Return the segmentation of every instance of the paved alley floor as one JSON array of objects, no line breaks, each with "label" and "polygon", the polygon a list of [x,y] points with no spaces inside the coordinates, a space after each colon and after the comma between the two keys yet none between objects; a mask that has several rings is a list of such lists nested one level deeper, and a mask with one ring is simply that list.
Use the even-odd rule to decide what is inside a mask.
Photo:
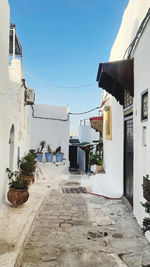
[{"label": "paved alley floor", "polygon": [[[105,267],[116,267],[121,266],[142,267],[150,266],[150,247],[148,243],[132,215],[122,201],[123,200],[108,200],[100,197],[87,194],[64,194],[61,188],[65,186],[66,181],[64,181],[64,186],[62,182],[58,189],[52,190],[48,195],[36,219],[35,220],[28,239],[24,246],[23,253],[15,266],[22,267],[29,267],[33,266],[38,267],[49,267],[54,266],[59,267],[96,267],[100,266]],[[69,184],[74,186],[77,184],[72,182]]]}]

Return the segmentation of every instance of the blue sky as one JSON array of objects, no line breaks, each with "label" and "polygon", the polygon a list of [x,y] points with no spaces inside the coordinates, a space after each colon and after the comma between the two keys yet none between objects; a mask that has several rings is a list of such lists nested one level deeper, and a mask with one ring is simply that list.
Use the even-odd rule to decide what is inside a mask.
[{"label": "blue sky", "polygon": [[[70,105],[70,112],[81,112],[89,110],[100,105],[100,98],[102,91],[97,87],[96,79],[98,64],[109,60],[110,51],[119,29],[123,13],[128,3],[128,0],[37,0],[9,0],[11,17],[11,22],[16,23],[17,33],[23,48],[23,62],[25,78],[30,87],[35,89],[36,95],[36,103],[63,106]],[[80,119],[88,118],[97,115],[97,111],[81,116],[75,116],[71,117],[71,132],[77,131]],[[90,87],[72,88],[62,88],[50,86],[46,83],[67,87],[79,86],[93,83]]]}]

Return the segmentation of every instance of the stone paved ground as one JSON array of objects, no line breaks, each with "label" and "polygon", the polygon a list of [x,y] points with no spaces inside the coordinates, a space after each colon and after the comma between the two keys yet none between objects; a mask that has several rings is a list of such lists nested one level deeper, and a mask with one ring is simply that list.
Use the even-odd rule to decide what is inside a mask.
[{"label": "stone paved ground", "polygon": [[131,213],[128,210],[121,200],[108,200],[95,196],[84,194],[63,194],[60,187],[60,190],[52,190],[49,194],[40,212],[35,221],[29,238],[25,245],[22,257],[15,266],[22,267],[28,267],[32,266],[37,267],[49,267],[53,266],[58,267],[96,267],[100,266],[105,267],[111,267],[126,266],[133,267],[150,266],[150,247],[147,241],[143,235]]}]

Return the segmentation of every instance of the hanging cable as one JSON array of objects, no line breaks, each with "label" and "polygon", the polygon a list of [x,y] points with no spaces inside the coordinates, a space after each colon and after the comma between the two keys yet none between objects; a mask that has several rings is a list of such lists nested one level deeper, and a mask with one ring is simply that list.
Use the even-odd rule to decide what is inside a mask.
[{"label": "hanging cable", "polygon": [[127,58],[130,58],[131,56],[131,54],[133,50],[136,46],[140,39],[142,35],[142,33],[143,33],[150,18],[150,8],[149,8],[147,13],[140,25],[140,27],[139,27],[135,37],[126,50],[123,58],[124,60],[127,53]]},{"label": "hanging cable", "polygon": [[95,107],[97,108],[94,108],[90,110],[84,112],[76,113],[68,113],[71,115],[80,115],[89,113],[95,110],[100,109],[100,107]]},{"label": "hanging cable", "polygon": [[27,71],[25,69],[25,73],[27,74],[31,77],[47,85],[47,86],[59,88],[74,89],[80,88],[87,87],[94,85],[95,85],[96,82],[91,83],[87,84],[85,84],[77,86],[63,86],[57,85],[47,82],[44,81],[36,77]]}]

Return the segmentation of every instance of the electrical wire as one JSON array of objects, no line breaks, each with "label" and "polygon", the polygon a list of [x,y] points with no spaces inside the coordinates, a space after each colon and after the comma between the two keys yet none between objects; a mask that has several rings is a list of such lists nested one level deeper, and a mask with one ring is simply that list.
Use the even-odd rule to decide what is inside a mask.
[{"label": "electrical wire", "polygon": [[33,118],[42,119],[52,120],[63,121],[68,121],[69,119],[69,115],[80,115],[89,113],[95,110],[100,109],[100,107],[97,107],[87,111],[78,113],[68,113],[68,118],[66,119],[52,118],[49,117],[35,116],[34,112],[34,108],[33,105],[31,105],[32,109],[32,116]]},{"label": "electrical wire", "polygon": [[39,81],[47,85],[47,86],[59,88],[74,89],[80,88],[89,87],[96,84],[95,83],[95,82],[87,84],[85,84],[77,86],[62,86],[54,84],[47,82],[44,81],[38,78],[27,71],[25,69],[25,73],[29,75],[31,77],[37,80],[38,81]]},{"label": "electrical wire", "polygon": [[123,58],[124,60],[127,53],[127,58],[130,58],[131,56],[131,54],[133,50],[137,45],[143,33],[150,18],[150,8],[149,8],[147,13],[140,25],[140,27],[139,27],[135,37],[126,50]]},{"label": "electrical wire", "polygon": [[95,110],[100,109],[100,107],[95,107],[97,108],[94,108],[90,110],[84,112],[76,113],[68,113],[71,115],[80,115],[89,113]]}]

